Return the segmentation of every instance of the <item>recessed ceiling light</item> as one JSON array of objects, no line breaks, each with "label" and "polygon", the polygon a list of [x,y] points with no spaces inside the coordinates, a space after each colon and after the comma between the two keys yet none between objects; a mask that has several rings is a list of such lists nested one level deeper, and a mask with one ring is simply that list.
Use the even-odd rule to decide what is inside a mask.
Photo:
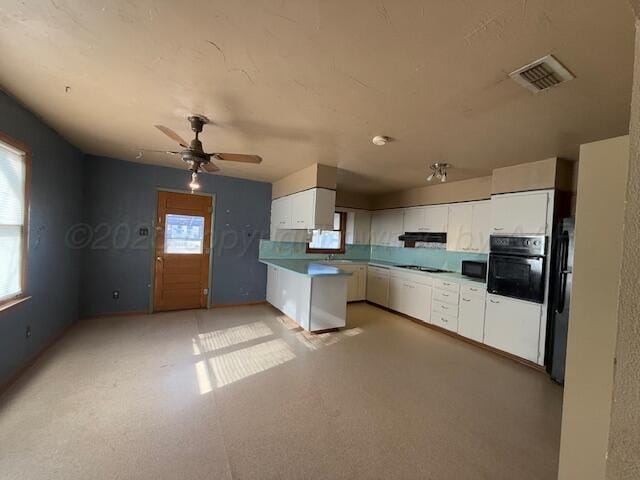
[{"label": "recessed ceiling light", "polygon": [[372,142],[372,143],[378,146],[382,146],[387,144],[387,143],[391,141],[391,138],[387,136],[381,136],[380,135],[373,137]]}]

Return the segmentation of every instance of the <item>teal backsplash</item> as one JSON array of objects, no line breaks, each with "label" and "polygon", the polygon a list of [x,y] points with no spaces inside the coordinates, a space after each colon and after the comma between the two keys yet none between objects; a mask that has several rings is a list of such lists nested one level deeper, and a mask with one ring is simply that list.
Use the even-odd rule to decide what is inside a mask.
[{"label": "teal backsplash", "polygon": [[[335,259],[364,260],[379,260],[398,264],[426,266],[456,272],[461,272],[461,261],[466,260],[480,261],[487,262],[487,254],[476,254],[456,252],[450,252],[443,249],[415,248],[410,248],[358,245],[346,245],[346,254],[334,255]],[[327,254],[309,254],[305,252],[306,244],[302,242],[279,242],[261,239],[259,252],[260,258],[269,259],[325,259]]]},{"label": "teal backsplash", "polygon": [[[310,254],[306,253],[306,243],[300,242],[281,242],[266,240],[260,240],[259,257],[266,259],[325,259],[328,254]],[[346,253],[333,255],[334,259],[361,260],[369,260],[370,249],[370,245],[346,245]]]},{"label": "teal backsplash", "polygon": [[458,252],[451,252],[444,249],[416,248],[386,247],[382,246],[371,246],[370,259],[395,263],[401,265],[415,265],[432,267],[454,272],[461,273],[461,261],[466,260],[480,261],[487,262],[487,254],[474,254]]}]

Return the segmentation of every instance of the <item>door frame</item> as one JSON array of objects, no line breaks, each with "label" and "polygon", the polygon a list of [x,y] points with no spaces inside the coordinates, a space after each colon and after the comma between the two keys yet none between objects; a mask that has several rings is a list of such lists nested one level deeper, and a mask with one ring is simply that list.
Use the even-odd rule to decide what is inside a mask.
[{"label": "door frame", "polygon": [[216,197],[216,193],[200,192],[193,192],[189,190],[173,189],[169,188],[157,187],[155,190],[153,204],[153,218],[150,231],[151,240],[150,249],[151,254],[149,258],[151,271],[150,282],[148,286],[149,296],[148,313],[154,313],[155,273],[155,266],[156,264],[155,257],[157,218],[158,196],[158,192],[166,192],[211,197],[212,201],[211,210],[211,221],[210,250],[208,270],[208,278],[206,308],[210,309],[212,304],[213,278],[213,272],[212,272],[214,248],[214,237],[215,227],[214,223],[215,217]]}]

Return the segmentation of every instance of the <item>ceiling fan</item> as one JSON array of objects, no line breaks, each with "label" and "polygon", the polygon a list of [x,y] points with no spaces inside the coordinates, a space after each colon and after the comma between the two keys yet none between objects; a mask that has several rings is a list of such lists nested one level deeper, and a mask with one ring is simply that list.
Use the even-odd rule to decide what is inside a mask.
[{"label": "ceiling fan", "polygon": [[155,125],[156,128],[183,147],[182,151],[169,151],[165,153],[176,155],[180,155],[183,161],[189,165],[189,169],[192,173],[190,187],[193,190],[201,188],[198,182],[197,176],[200,171],[215,172],[220,170],[211,160],[229,161],[256,164],[261,163],[262,159],[259,155],[252,155],[228,153],[208,153],[204,152],[199,136],[205,126],[209,121],[206,117],[199,115],[192,115],[187,118],[191,126],[191,130],[195,133],[195,138],[188,142],[181,137],[173,130],[163,125]]}]

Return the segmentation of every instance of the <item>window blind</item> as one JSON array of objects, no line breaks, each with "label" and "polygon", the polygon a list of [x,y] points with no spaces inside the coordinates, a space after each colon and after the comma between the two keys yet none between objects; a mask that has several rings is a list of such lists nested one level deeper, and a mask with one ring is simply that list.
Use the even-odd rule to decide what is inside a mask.
[{"label": "window blind", "polygon": [[25,202],[25,179],[26,169],[24,153],[0,141],[0,301],[20,295],[22,286],[22,274],[23,238],[25,234],[24,216]]}]

